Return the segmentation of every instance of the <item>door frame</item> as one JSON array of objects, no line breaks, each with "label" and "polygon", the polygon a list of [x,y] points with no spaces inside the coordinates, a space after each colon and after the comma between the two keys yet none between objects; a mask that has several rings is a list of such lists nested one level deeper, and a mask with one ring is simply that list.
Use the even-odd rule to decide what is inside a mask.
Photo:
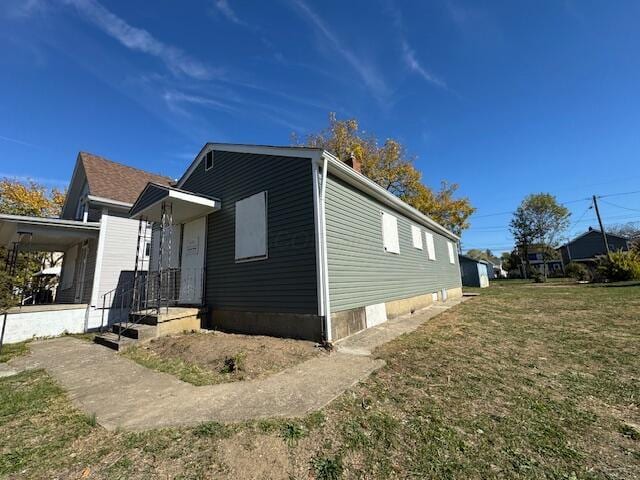
[{"label": "door frame", "polygon": [[209,223],[208,220],[209,214],[199,217],[197,217],[181,224],[181,237],[179,259],[179,267],[182,275],[183,268],[184,240],[185,225],[192,222],[202,219],[204,220],[203,230],[201,275],[200,290],[200,297],[199,301],[193,302],[182,302],[178,297],[178,304],[184,306],[200,306],[205,304],[206,290],[206,277],[207,271],[206,266],[207,262],[208,228]]}]

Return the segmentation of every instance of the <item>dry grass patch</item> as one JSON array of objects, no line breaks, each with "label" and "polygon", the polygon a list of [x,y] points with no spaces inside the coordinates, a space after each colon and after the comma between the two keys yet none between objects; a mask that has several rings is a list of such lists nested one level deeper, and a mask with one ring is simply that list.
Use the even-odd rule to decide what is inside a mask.
[{"label": "dry grass patch", "polygon": [[125,352],[125,356],[149,368],[173,374],[182,380],[197,385],[206,385],[260,378],[273,374],[317,356],[326,353],[313,342],[280,338],[211,332],[212,333],[194,333],[160,338],[148,343],[131,349]]}]

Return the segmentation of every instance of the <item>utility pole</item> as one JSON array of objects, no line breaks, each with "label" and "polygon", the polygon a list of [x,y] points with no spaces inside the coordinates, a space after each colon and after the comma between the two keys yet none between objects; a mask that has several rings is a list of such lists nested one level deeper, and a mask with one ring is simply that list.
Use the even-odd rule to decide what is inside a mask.
[{"label": "utility pole", "polygon": [[608,257],[610,257],[610,250],[606,234],[600,214],[597,202],[597,198],[596,195],[593,195],[593,202],[598,220],[603,239],[604,244],[606,251]]}]

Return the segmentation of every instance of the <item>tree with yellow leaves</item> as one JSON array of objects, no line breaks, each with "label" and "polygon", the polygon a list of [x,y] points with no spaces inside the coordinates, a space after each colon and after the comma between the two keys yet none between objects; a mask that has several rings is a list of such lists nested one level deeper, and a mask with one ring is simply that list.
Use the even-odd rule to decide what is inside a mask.
[{"label": "tree with yellow leaves", "polygon": [[388,139],[382,144],[373,136],[359,130],[358,122],[354,119],[338,120],[335,113],[329,113],[329,126],[318,133],[308,135],[303,143],[294,134],[293,142],[298,145],[304,144],[308,146],[322,148],[332,153],[343,160],[354,157],[360,164],[362,173],[375,182],[407,203],[455,233],[459,234],[470,225],[468,220],[475,210],[468,199],[454,197],[459,185],[442,181],[440,191],[434,191],[421,182],[421,173],[414,167],[415,157],[409,155],[404,145],[394,139]]},{"label": "tree with yellow leaves", "polygon": [[43,217],[56,217],[60,214],[66,193],[55,188],[50,189],[36,182],[31,180],[24,182],[17,180],[6,178],[0,179],[0,213],[17,215],[21,215]]},{"label": "tree with yellow leaves", "polygon": [[[41,217],[56,217],[60,214],[66,193],[55,188],[48,188],[34,181],[20,181],[15,179],[3,178],[0,181],[0,213],[5,214]],[[54,255],[50,253],[33,253],[29,254],[22,252],[18,255],[15,275],[11,278],[7,275],[5,262],[7,258],[6,248],[0,247],[0,311],[7,308],[15,303],[16,299],[12,291],[11,285],[16,286],[20,289],[33,288],[32,277],[42,266],[45,260],[51,266],[55,264]]]}]

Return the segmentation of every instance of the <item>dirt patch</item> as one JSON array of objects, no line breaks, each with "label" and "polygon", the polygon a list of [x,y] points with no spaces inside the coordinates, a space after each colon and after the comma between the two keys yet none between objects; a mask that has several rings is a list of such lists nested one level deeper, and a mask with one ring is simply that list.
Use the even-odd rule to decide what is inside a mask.
[{"label": "dirt patch", "polygon": [[319,355],[325,354],[323,349],[313,342],[300,340],[284,339],[265,336],[257,336],[212,332],[189,334],[160,338],[129,351],[125,355],[147,367],[174,374],[183,380],[198,385],[212,384],[260,378],[276,373]]}]

